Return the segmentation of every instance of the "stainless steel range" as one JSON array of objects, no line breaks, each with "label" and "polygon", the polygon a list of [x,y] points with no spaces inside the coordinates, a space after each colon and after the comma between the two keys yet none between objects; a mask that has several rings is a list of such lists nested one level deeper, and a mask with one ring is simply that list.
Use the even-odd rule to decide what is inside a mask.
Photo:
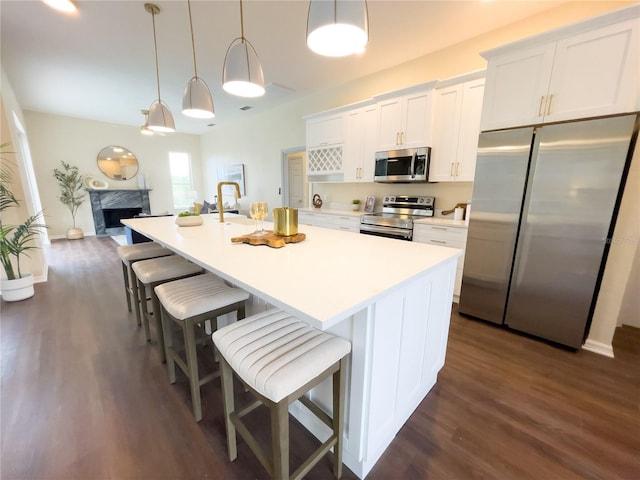
[{"label": "stainless steel range", "polygon": [[361,218],[360,229],[360,233],[399,239],[411,241],[413,234],[413,223],[415,219],[427,217],[432,217],[434,213],[435,197],[425,196],[385,196],[383,200],[383,212],[364,215]]}]

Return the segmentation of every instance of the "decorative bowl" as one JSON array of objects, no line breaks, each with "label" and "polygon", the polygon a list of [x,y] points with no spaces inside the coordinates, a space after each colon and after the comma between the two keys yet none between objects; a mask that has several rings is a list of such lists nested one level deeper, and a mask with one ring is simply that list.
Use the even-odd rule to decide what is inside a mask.
[{"label": "decorative bowl", "polygon": [[176,217],[175,221],[176,225],[185,227],[190,226],[200,226],[203,222],[203,218],[198,215],[196,216],[190,216]]}]

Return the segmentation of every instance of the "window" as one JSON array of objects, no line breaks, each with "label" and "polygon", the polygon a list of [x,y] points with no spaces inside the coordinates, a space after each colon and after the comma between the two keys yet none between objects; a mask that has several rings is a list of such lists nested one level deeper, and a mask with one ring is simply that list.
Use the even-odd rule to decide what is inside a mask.
[{"label": "window", "polygon": [[173,196],[173,204],[175,209],[190,209],[193,205],[194,197],[193,193],[191,165],[189,154],[181,152],[169,152],[170,168]]}]

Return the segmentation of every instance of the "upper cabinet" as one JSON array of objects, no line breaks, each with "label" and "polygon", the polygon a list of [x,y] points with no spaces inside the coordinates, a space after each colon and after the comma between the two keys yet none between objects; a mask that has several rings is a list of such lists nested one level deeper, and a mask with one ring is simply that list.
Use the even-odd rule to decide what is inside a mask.
[{"label": "upper cabinet", "polygon": [[488,61],[486,84],[481,124],[482,131],[628,112],[640,110],[639,84],[640,47],[639,28],[640,6],[633,6],[601,16],[490,51],[481,53]]},{"label": "upper cabinet", "polygon": [[306,136],[307,148],[320,147],[339,144],[343,143],[344,137],[344,113],[335,113],[307,119],[306,132]]},{"label": "upper cabinet", "polygon": [[375,166],[375,151],[377,130],[378,108],[377,104],[373,104],[353,109],[345,113],[345,137],[343,163],[344,182],[373,182]]},{"label": "upper cabinet", "polygon": [[307,119],[306,126],[307,158],[307,175],[310,181],[340,181],[343,169],[343,158],[345,126],[345,112],[332,112],[311,117]]},{"label": "upper cabinet", "polygon": [[378,131],[376,151],[394,150],[401,148],[410,148],[430,146],[431,140],[432,104],[433,89],[435,82],[401,92],[396,92],[393,96],[383,95],[376,97],[378,108]]},{"label": "upper cabinet", "polygon": [[480,71],[441,83],[434,93],[434,112],[433,145],[429,174],[429,181],[434,182],[461,181],[474,181],[474,176],[481,115],[485,84],[484,71]]}]

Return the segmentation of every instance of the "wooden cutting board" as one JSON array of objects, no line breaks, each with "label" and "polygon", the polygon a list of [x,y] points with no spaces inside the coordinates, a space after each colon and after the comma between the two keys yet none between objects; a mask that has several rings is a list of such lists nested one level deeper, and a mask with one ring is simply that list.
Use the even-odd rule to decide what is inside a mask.
[{"label": "wooden cutting board", "polygon": [[273,233],[273,231],[265,231],[266,235],[257,235],[253,233],[231,238],[231,243],[246,243],[252,245],[266,245],[273,248],[280,248],[289,243],[297,243],[303,241],[306,237],[305,233],[300,233],[290,236],[280,236]]}]

